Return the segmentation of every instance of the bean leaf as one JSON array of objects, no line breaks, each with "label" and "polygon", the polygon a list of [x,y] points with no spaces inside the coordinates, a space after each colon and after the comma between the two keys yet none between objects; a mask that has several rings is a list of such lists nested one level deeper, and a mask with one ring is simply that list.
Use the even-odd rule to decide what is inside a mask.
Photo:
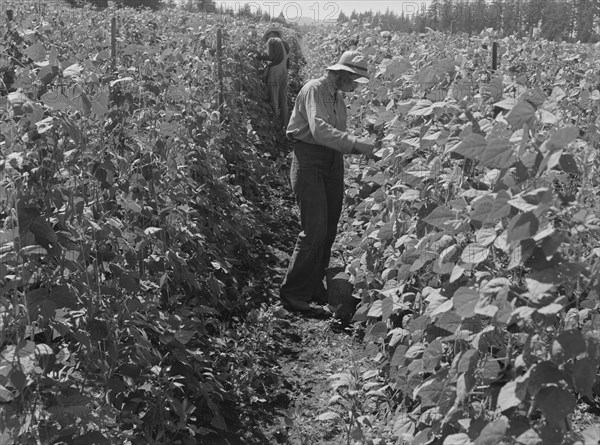
[{"label": "bean leaf", "polygon": [[512,108],[510,112],[507,114],[506,119],[510,125],[516,129],[522,128],[525,123],[529,123],[531,120],[535,118],[535,109],[530,103],[526,102],[519,102],[516,106]]}]

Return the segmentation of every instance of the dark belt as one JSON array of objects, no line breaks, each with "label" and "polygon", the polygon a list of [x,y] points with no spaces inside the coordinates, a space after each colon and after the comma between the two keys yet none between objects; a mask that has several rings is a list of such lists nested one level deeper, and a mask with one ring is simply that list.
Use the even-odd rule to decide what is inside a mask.
[{"label": "dark belt", "polygon": [[296,139],[292,139],[295,145],[295,147],[304,147],[308,149],[326,149],[330,150],[329,148],[321,145],[308,143],[301,140]]},{"label": "dark belt", "polygon": [[314,161],[319,161],[332,162],[339,158],[340,159],[342,158],[342,154],[335,150],[325,146],[316,144],[312,144],[299,140],[294,139],[294,152],[298,158],[310,159]]}]

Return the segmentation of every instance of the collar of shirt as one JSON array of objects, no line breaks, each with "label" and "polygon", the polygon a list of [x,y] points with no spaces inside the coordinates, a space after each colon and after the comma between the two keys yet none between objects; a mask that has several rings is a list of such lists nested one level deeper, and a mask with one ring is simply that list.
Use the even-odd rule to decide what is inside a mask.
[{"label": "collar of shirt", "polygon": [[337,90],[335,86],[335,82],[327,76],[324,76],[324,81],[326,85],[331,98],[333,99],[333,103],[336,103],[337,99]]}]

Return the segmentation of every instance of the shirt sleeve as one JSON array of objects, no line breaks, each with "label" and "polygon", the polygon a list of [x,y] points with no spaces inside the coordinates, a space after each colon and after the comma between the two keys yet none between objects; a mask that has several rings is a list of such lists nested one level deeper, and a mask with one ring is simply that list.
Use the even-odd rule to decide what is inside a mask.
[{"label": "shirt sleeve", "polygon": [[307,119],[311,133],[317,144],[322,145],[347,154],[352,153],[356,143],[356,138],[345,131],[339,130],[327,122],[328,111],[325,104],[325,97],[319,93],[318,88],[312,88],[307,92],[306,103],[306,107]]}]

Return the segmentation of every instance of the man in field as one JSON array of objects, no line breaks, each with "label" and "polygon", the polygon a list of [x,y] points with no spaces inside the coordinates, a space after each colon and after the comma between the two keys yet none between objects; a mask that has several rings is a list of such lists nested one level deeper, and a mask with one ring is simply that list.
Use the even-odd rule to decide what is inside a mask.
[{"label": "man in field", "polygon": [[280,128],[286,128],[289,118],[289,112],[287,102],[288,72],[290,64],[289,55],[290,49],[288,44],[283,39],[283,33],[281,29],[276,27],[271,27],[266,30],[264,34],[264,40],[266,43],[266,54],[260,56],[261,59],[270,61],[265,73],[265,81],[270,103],[277,121],[280,125]]},{"label": "man in field", "polygon": [[300,209],[301,232],[298,236],[286,276],[280,290],[280,298],[284,307],[289,310],[319,317],[326,317],[330,315],[326,308],[316,303],[324,303],[325,291],[323,280],[328,266],[342,208],[344,171],[343,154],[359,154],[374,159],[374,144],[366,140],[359,139],[347,132],[346,107],[341,93],[354,91],[358,83],[367,82],[369,77],[366,59],[358,51],[346,51],[337,63],[327,68],[327,74],[320,78],[308,81],[298,94],[286,133],[295,142],[291,170],[291,181],[294,194]]}]

